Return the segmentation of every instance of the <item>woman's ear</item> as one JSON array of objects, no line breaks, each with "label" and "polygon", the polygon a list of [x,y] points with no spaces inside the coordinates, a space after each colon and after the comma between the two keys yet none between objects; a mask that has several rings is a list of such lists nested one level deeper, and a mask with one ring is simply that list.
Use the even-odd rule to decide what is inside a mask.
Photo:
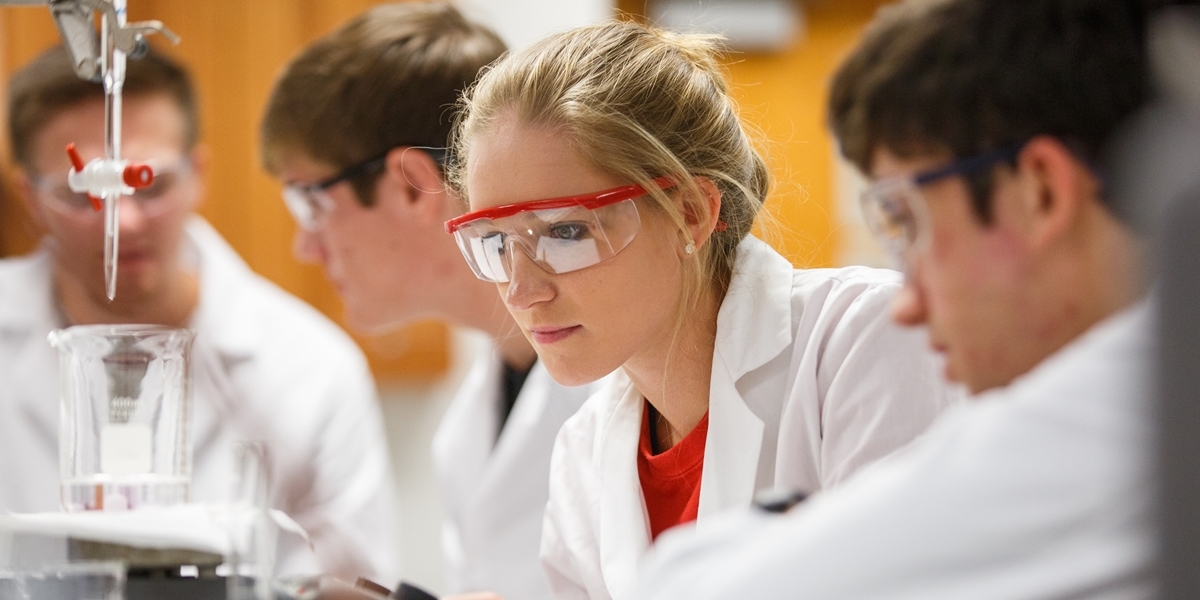
[{"label": "woman's ear", "polygon": [[703,247],[719,224],[722,198],[721,192],[717,186],[709,177],[697,176],[692,178],[701,194],[692,202],[686,202],[683,207],[683,215],[690,239],[697,250]]}]

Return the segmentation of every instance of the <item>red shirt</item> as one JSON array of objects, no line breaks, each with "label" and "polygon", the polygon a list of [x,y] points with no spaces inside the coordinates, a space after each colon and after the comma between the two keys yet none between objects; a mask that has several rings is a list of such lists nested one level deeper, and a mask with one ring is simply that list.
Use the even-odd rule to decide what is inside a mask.
[{"label": "red shirt", "polygon": [[656,455],[652,451],[650,434],[651,418],[656,412],[646,403],[637,459],[639,478],[649,517],[652,539],[656,539],[661,532],[673,526],[693,521],[697,518],[704,455],[708,424],[707,412],[690,433],[673,447]]}]

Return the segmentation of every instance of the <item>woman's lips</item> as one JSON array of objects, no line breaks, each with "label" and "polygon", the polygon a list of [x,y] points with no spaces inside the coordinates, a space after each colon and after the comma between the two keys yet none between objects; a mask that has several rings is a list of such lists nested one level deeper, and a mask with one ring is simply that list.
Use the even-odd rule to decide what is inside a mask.
[{"label": "woman's lips", "polygon": [[562,340],[577,332],[582,326],[577,325],[566,327],[543,327],[531,328],[531,332],[535,342],[542,345],[554,343]]}]

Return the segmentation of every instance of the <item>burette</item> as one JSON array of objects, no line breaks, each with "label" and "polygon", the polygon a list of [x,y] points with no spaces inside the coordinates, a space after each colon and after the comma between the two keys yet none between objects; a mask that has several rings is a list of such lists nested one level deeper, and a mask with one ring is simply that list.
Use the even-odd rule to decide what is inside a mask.
[{"label": "burette", "polygon": [[[0,0],[0,5],[47,5],[74,63],[75,72],[83,79],[102,81],[105,97],[104,159],[96,158],[85,164],[71,143],[66,149],[72,164],[67,179],[72,192],[86,194],[95,210],[104,212],[104,271],[106,294],[110,302],[115,298],[119,248],[119,222],[120,198],[153,183],[154,173],[149,165],[133,164],[121,158],[122,98],[127,55],[140,56],[148,50],[145,34],[160,33],[174,44],[179,42],[179,37],[157,21],[127,23],[127,0]],[[101,17],[100,34],[97,40],[92,12],[99,12]]]},{"label": "burette", "polygon": [[[110,161],[116,166],[121,162],[122,96],[126,63],[126,53],[115,47],[112,30],[126,24],[127,16],[126,0],[112,0],[117,22],[111,24],[108,18],[102,19],[101,26],[102,60],[101,70],[105,96],[105,160]],[[119,224],[120,194],[126,189],[114,189],[115,185],[103,188],[105,241],[104,246],[106,295],[111,302],[115,297],[119,250]],[[147,167],[140,177],[136,177],[131,181],[121,181],[131,187],[144,187],[132,185],[152,182],[153,172]],[[125,167],[120,165],[123,175]]]}]

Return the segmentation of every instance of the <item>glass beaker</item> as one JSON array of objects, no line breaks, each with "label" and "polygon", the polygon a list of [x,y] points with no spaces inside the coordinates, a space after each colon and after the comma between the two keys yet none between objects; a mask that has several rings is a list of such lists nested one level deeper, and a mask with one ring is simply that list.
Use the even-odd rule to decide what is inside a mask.
[{"label": "glass beaker", "polygon": [[61,498],[63,510],[123,510],[188,502],[191,478],[190,408],[191,388],[190,355],[193,333],[188,330],[146,325],[99,325],[72,327],[50,333],[49,340],[60,354],[60,458]]},{"label": "glass beaker", "polygon": [[275,596],[272,587],[278,531],[269,513],[270,462],[266,445],[258,442],[240,442],[234,445],[235,471],[234,487],[226,523],[230,540],[229,551],[223,566],[226,573],[226,599],[231,600],[271,600]]}]

